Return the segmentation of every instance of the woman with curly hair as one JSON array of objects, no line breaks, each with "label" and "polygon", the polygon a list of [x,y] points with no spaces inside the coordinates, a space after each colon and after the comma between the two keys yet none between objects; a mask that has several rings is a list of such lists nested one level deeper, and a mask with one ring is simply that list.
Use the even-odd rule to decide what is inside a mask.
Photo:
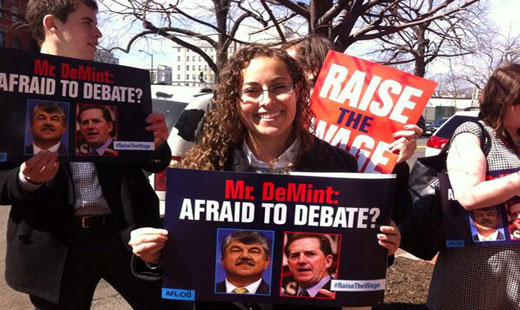
[{"label": "woman with curly hair", "polygon": [[[352,155],[315,137],[309,127],[312,114],[309,105],[309,87],[303,71],[299,64],[284,51],[263,46],[256,45],[247,47],[237,52],[228,62],[221,71],[215,94],[214,105],[207,115],[202,136],[197,146],[188,152],[181,163],[181,167],[206,170],[218,170],[266,173],[286,173],[290,171],[323,172],[357,172],[357,163]],[[160,252],[167,238],[167,230],[144,228],[133,231],[130,243],[136,255],[145,261],[151,263],[159,263],[161,258]],[[392,254],[397,250],[400,242],[400,236],[396,226],[381,226],[381,234],[376,235],[380,244]],[[197,309],[241,309],[236,304],[224,303],[197,303]],[[284,309],[293,309],[288,306],[279,306]],[[304,309],[299,305],[297,309]]]}]

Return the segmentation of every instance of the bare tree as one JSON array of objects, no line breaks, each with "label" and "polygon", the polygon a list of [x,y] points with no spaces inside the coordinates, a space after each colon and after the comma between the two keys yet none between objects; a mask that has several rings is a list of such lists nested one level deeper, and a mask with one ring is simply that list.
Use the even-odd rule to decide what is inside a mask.
[{"label": "bare tree", "polygon": [[[475,36],[479,36],[478,17],[487,14],[486,8],[474,5],[456,12],[449,17],[443,17],[416,25],[394,34],[380,38],[378,46],[371,54],[375,54],[383,64],[395,65],[412,64],[414,75],[425,77],[427,65],[440,58],[451,58],[471,54],[476,51]],[[421,10],[430,10],[441,2],[440,0],[424,0],[420,9],[409,5],[406,9],[394,12],[397,19],[409,19],[419,15]]]},{"label": "bare tree", "polygon": [[329,0],[311,0],[309,5],[289,0],[272,0],[272,2],[290,9],[295,13],[305,18],[308,24],[309,33],[319,33],[325,35],[341,50],[345,50],[355,42],[359,41],[379,39],[398,33],[408,28],[432,22],[439,19],[450,19],[453,15],[480,0],[465,0],[461,1],[449,0],[437,1],[430,6],[426,5],[428,1],[424,0]]},{"label": "bare tree", "polygon": [[[424,0],[312,0],[307,3],[290,0],[204,0],[197,1],[181,0],[170,1],[149,0],[100,0],[103,10],[109,14],[121,17],[129,25],[141,24],[142,30],[129,39],[125,48],[118,48],[128,53],[135,41],[141,38],[166,38],[179,45],[188,48],[201,56],[216,74],[227,59],[228,48],[232,43],[249,44],[248,40],[241,40],[237,38],[238,29],[254,23],[257,29],[249,33],[256,33],[270,29],[275,29],[278,35],[278,43],[283,42],[289,27],[294,29],[306,27],[308,33],[317,33],[325,35],[341,50],[345,50],[355,42],[382,38],[396,34],[406,29],[441,19],[449,19],[459,12],[480,0],[439,0],[425,10]],[[215,62],[200,46],[194,39],[212,47],[216,53]],[[403,13],[414,9],[414,14]]]},{"label": "bare tree", "polygon": [[[118,47],[114,48],[128,53],[135,41],[141,38],[166,38],[179,45],[189,49],[200,55],[214,72],[218,74],[218,70],[227,60],[229,46],[234,42],[245,44],[249,43],[238,40],[235,36],[239,28],[245,20],[249,18],[257,22],[263,27],[267,27],[267,20],[263,19],[261,12],[241,1],[223,0],[202,1],[202,5],[192,1],[181,1],[129,0],[125,2],[117,0],[100,0],[100,4],[104,7],[104,12],[113,16],[118,16],[130,24],[141,23],[143,30],[132,37],[124,48]],[[200,42],[210,46],[217,53],[214,61],[209,53],[200,47]]]},{"label": "bare tree", "polygon": [[503,64],[511,62],[520,62],[520,35],[514,35],[510,32],[504,34],[490,25],[483,34],[478,38],[477,45],[477,50],[475,54],[470,56],[464,56],[457,60],[459,74],[468,82],[478,89],[482,89],[494,70]]}]

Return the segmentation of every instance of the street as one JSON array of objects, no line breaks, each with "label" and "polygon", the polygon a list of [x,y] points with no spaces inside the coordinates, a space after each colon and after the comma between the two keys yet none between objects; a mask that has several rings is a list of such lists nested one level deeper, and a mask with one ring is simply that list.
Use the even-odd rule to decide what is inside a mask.
[{"label": "street", "polygon": [[[99,284],[96,290],[92,306],[92,309],[105,309],[118,310],[131,309],[124,299],[106,282],[102,280]],[[0,310],[6,309],[13,310],[20,310],[33,309],[27,295],[15,291],[10,288],[5,281],[4,275],[2,276],[0,282],[0,296],[4,296],[0,300]],[[10,206],[0,206],[0,231],[3,235],[0,239],[0,270],[5,271],[5,258],[6,244],[5,233],[7,229],[7,223]],[[418,147],[413,157],[407,161],[411,168],[416,158],[424,156],[425,149],[425,145],[427,138],[423,137],[418,140]]]}]

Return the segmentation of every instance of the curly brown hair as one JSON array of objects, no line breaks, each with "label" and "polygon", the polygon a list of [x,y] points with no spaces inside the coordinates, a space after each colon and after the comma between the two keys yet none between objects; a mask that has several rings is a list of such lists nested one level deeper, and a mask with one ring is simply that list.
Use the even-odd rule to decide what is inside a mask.
[{"label": "curly brown hair", "polygon": [[511,63],[502,66],[495,70],[486,84],[479,99],[480,107],[480,117],[499,134],[503,135],[504,129],[503,125],[505,112],[507,108],[513,105],[520,104],[520,64]]},{"label": "curly brown hair", "polygon": [[259,57],[266,57],[281,60],[286,66],[293,81],[299,88],[298,97],[296,103],[296,112],[293,129],[293,137],[297,137],[301,142],[300,152],[297,161],[313,147],[314,139],[310,131],[310,122],[312,115],[309,105],[309,87],[302,69],[297,62],[287,54],[284,50],[271,48],[263,45],[252,45],[243,48],[230,58],[219,74],[219,82],[216,87],[214,99],[211,108],[206,116],[202,134],[196,146],[189,151],[181,162],[181,167],[205,170],[223,170],[225,166],[231,148],[245,139],[248,131],[239,118],[239,99],[238,94],[242,86],[243,80],[242,72],[249,64],[252,59]]}]

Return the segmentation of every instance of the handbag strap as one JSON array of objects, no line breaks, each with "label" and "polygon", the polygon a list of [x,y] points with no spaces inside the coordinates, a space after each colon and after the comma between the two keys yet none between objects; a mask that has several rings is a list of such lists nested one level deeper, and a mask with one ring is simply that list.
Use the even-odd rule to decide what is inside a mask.
[{"label": "handbag strap", "polygon": [[[480,129],[482,134],[482,138],[480,140],[480,147],[486,157],[487,157],[491,148],[491,138],[489,134],[480,121],[477,121],[473,123],[476,123],[479,127]],[[453,136],[446,145],[445,144],[438,155],[440,155],[448,152],[449,148],[453,140]]]}]

